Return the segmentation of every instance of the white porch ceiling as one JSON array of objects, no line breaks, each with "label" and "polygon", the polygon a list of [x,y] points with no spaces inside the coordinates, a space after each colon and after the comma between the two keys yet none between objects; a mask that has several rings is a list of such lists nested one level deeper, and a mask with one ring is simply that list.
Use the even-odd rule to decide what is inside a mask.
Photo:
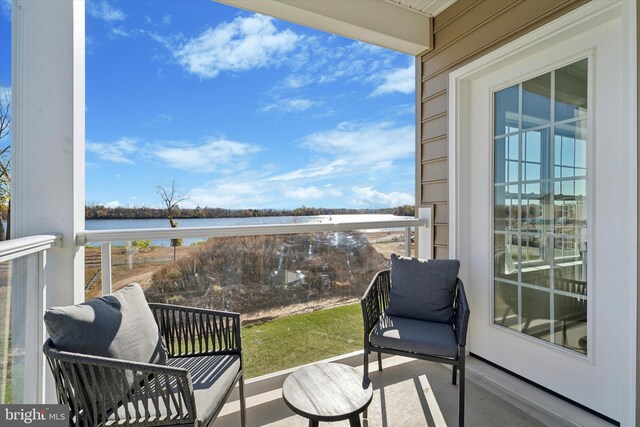
[{"label": "white porch ceiling", "polygon": [[432,38],[431,17],[436,15],[456,1],[454,0],[213,0],[221,3],[286,20],[298,24],[366,42],[413,55],[417,55],[432,48]]},{"label": "white porch ceiling", "polygon": [[430,17],[436,16],[457,1],[455,0],[383,0],[408,9],[417,13],[420,13]]}]

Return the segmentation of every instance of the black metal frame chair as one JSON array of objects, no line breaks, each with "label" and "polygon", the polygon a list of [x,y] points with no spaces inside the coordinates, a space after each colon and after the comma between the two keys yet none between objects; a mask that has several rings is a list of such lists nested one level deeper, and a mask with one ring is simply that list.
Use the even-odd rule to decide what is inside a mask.
[{"label": "black metal frame chair", "polygon": [[[69,406],[71,413],[70,424],[77,426],[146,426],[176,425],[211,426],[237,383],[239,387],[241,412],[241,426],[246,426],[246,414],[239,314],[171,305],[149,303],[168,351],[169,361],[167,365],[141,363],[55,350],[50,338],[44,345],[43,350],[55,379],[58,402]],[[199,421],[192,377],[204,375],[194,371],[207,369],[207,360],[213,356],[238,355],[240,368],[217,408],[203,420]],[[188,363],[193,369],[171,365],[171,358],[188,358]],[[129,378],[134,378],[133,387],[129,386]]]},{"label": "black metal frame chair", "polygon": [[393,354],[452,365],[452,384],[456,384],[458,370],[460,374],[460,382],[458,391],[459,407],[459,425],[464,426],[465,373],[465,352],[467,328],[470,312],[462,281],[458,277],[456,281],[454,305],[454,322],[451,328],[454,328],[457,342],[457,358],[448,358],[425,354],[404,351],[392,348],[385,348],[372,345],[370,339],[372,332],[385,313],[388,306],[391,287],[390,270],[384,270],[377,273],[370,284],[361,300],[364,323],[364,376],[368,377],[369,354],[373,351],[378,353],[378,370],[382,372],[382,353]]}]

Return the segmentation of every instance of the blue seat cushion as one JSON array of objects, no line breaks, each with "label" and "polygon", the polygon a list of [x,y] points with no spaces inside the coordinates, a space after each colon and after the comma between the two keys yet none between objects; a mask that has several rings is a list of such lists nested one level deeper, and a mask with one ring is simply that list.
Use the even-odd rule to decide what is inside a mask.
[{"label": "blue seat cushion", "polygon": [[[144,363],[165,364],[167,359],[167,353],[153,314],[148,305],[140,285],[134,283],[110,294],[75,305],[62,307],[54,307],[46,310],[44,320],[53,344],[57,350]],[[128,378],[129,385],[133,385],[133,377]]]},{"label": "blue seat cushion", "polygon": [[241,367],[239,355],[232,354],[230,355],[218,355],[172,358],[168,360],[167,365],[187,369],[191,375],[197,412],[197,418],[203,426],[209,425],[216,411],[223,405],[228,391],[235,386],[235,379],[239,372]]},{"label": "blue seat cushion", "polygon": [[455,359],[458,356],[456,334],[451,324],[412,319],[401,317],[383,315],[372,332],[370,338],[370,342],[373,346],[407,352]]},{"label": "blue seat cushion", "polygon": [[[241,369],[240,356],[235,354],[227,355],[211,355],[170,358],[167,362],[168,366],[187,369],[191,376],[193,386],[196,409],[196,426],[209,426],[215,414],[225,402],[225,398],[230,389],[234,387],[236,378]],[[127,418],[127,413],[135,418],[136,414],[144,414],[148,411],[150,415],[161,421],[178,423],[180,420],[178,416],[180,412],[176,407],[176,401],[168,400],[169,407],[159,391],[154,388],[156,383],[150,380],[148,388],[142,390],[139,397],[137,411],[134,403],[128,403],[126,409],[121,406],[118,410],[118,417],[121,421]],[[178,394],[178,384],[173,380],[169,385],[174,393]],[[112,414],[106,425],[111,423],[116,424],[115,414]]]},{"label": "blue seat cushion", "polygon": [[391,270],[390,275],[391,285],[387,315],[396,316],[436,322],[452,323],[454,318],[454,311],[453,306],[455,295],[455,286],[460,264],[458,260],[424,260],[416,258],[400,257],[394,254],[391,257]]}]

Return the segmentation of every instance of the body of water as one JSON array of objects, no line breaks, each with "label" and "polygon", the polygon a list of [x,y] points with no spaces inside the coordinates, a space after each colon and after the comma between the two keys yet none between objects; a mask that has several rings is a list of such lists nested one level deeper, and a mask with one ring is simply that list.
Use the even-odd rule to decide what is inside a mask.
[{"label": "body of water", "polygon": [[[238,226],[270,224],[313,223],[319,223],[335,221],[341,222],[371,220],[383,221],[392,219],[405,218],[386,214],[368,214],[366,215],[344,215],[292,216],[256,217],[234,218],[194,218],[177,220],[179,228],[196,227],[225,226]],[[141,229],[146,228],[170,228],[169,221],[165,219],[89,219],[84,222],[86,230]],[[207,240],[204,238],[186,238],[182,240],[185,245],[189,245]],[[170,240],[153,240],[151,244],[155,246],[169,246]],[[126,242],[113,242],[114,245],[122,245]]]}]

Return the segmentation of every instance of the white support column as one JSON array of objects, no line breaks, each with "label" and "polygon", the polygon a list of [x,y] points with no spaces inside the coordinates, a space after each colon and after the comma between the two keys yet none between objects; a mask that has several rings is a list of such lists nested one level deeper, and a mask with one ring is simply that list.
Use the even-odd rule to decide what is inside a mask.
[{"label": "white support column", "polygon": [[46,306],[72,304],[84,300],[84,248],[75,246],[75,234],[84,229],[85,184],[84,174],[85,102],[85,3],[81,0],[13,0],[12,15],[12,99],[12,225],[12,238],[55,232],[63,235],[62,247],[50,249],[47,257],[46,282],[48,286]]},{"label": "white support column", "polygon": [[[85,5],[83,0],[12,0],[12,207],[11,212],[12,238],[51,233],[61,233],[63,239],[61,247],[49,249],[46,260],[46,275],[36,283],[27,283],[39,287],[46,283],[46,289],[32,289],[27,293],[40,292],[46,307],[76,303],[84,300],[84,248],[75,246],[76,233],[84,230],[85,181],[84,175],[85,101]],[[55,402],[51,377],[37,369],[25,377],[25,390],[29,395],[27,401],[42,401],[43,391],[45,402]],[[42,310],[38,309],[27,312],[30,328],[36,333],[24,338],[31,340],[25,346],[36,358],[32,367],[41,366],[42,344]]]}]

